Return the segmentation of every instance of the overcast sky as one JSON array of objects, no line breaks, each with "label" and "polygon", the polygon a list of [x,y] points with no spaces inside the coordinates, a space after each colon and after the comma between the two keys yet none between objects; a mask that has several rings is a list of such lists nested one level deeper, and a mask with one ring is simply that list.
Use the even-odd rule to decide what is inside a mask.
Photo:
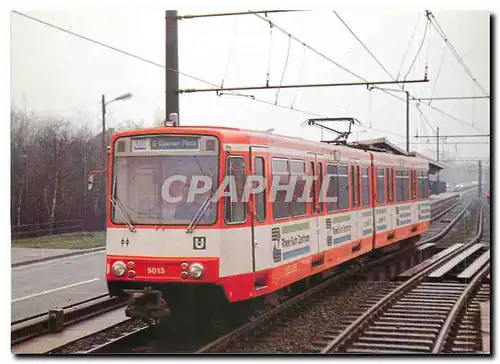
[{"label": "overcast sky", "polygon": [[[43,115],[65,117],[98,130],[100,123],[100,98],[103,93],[110,99],[126,92],[134,94],[132,99],[110,105],[108,109],[108,125],[112,127],[126,120],[141,121],[150,127],[156,118],[163,117],[165,108],[165,69],[91,43],[16,14],[11,14],[11,101],[16,107]],[[254,15],[179,21],[179,70],[216,84],[240,86],[265,85],[269,58],[270,84],[279,84],[283,76],[283,84],[305,83],[349,82],[361,80],[291,40],[287,68],[283,74],[290,39],[274,27],[270,37],[270,25]],[[427,63],[430,82],[405,86],[414,97],[482,96],[480,88],[474,84],[435,29],[431,25],[413,68],[408,71],[422,41],[427,22],[425,11],[392,12],[386,11],[368,12],[339,10],[338,14],[394,78],[399,75],[408,79],[423,79]],[[388,136],[389,140],[404,148],[406,104],[378,90],[368,91],[365,86],[282,90],[278,96],[278,104],[330,117],[351,116],[361,121],[366,128],[356,128],[362,132],[352,135],[351,140]],[[165,15],[162,10],[91,10],[27,11],[23,13],[161,64],[165,57]],[[276,133],[319,140],[321,136],[318,129],[300,126],[311,115],[263,104],[245,97],[227,96],[218,97],[213,92],[180,95],[180,117],[183,125],[207,125],[230,126],[262,130],[274,128]],[[342,66],[369,81],[385,81],[391,79],[355,38],[333,12],[317,11],[291,14],[270,14],[271,20]],[[479,84],[490,94],[490,13],[483,11],[435,11],[434,17]],[[420,109],[433,128],[440,127],[440,134],[481,134],[490,132],[489,98],[475,100],[433,101],[432,105],[463,121],[455,120],[421,103]],[[484,158],[489,156],[489,144],[444,144],[445,158]],[[433,134],[413,102],[410,109],[411,142],[426,142],[413,136]],[[272,103],[276,101],[276,90],[244,92]],[[413,144],[411,148],[435,158],[435,144]],[[207,87],[201,83],[180,75],[180,88]],[[487,138],[467,138],[458,141],[487,141]],[[179,14],[199,12],[194,9]],[[405,93],[394,93],[404,99]],[[386,88],[398,89],[395,84]],[[331,125],[341,130],[342,125]],[[325,133],[325,139],[334,137]]]}]

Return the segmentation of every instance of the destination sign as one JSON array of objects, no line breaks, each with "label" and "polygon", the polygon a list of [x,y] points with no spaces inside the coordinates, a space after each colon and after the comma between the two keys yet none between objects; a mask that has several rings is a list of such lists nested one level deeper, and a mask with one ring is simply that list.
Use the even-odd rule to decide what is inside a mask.
[{"label": "destination sign", "polygon": [[154,150],[195,150],[199,149],[199,138],[193,137],[158,137],[151,139],[151,149]]}]

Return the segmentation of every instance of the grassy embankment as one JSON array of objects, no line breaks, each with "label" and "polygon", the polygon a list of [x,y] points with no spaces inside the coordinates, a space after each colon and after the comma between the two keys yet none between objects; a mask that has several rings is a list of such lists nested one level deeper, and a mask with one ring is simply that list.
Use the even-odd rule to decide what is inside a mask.
[{"label": "grassy embankment", "polygon": [[34,238],[16,239],[12,240],[12,247],[33,248],[47,248],[76,249],[85,249],[104,246],[105,244],[105,232],[80,232],[78,233],[64,234]]}]

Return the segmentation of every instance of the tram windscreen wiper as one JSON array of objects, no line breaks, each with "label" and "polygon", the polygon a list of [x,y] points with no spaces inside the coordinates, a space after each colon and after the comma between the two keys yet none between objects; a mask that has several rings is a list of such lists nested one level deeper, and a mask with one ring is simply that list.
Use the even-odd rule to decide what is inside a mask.
[{"label": "tram windscreen wiper", "polygon": [[[195,228],[201,217],[205,212],[214,193],[214,189],[211,189],[210,193],[206,200],[203,203],[189,223],[187,228],[186,233],[191,233]],[[201,165],[197,156],[194,156],[197,163],[199,169],[203,176],[207,176]]]},{"label": "tram windscreen wiper", "polygon": [[110,200],[114,208],[116,209],[118,208],[122,213],[124,217],[124,219],[128,227],[131,232],[135,231],[135,227],[132,224],[132,220],[129,215],[126,208],[121,201],[116,195],[116,186],[117,180],[116,175],[113,180],[112,192],[110,195]]},{"label": "tram windscreen wiper", "polygon": [[198,210],[194,216],[191,220],[187,228],[186,233],[190,233],[195,230],[196,225],[199,221],[205,212],[209,204],[214,193],[214,192],[215,191],[211,190],[210,194]]}]

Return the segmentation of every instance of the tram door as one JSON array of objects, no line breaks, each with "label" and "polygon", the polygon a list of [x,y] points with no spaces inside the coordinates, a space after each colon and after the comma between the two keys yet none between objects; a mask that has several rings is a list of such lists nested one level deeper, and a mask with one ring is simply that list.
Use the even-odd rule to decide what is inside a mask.
[{"label": "tram door", "polygon": [[310,190],[311,202],[307,205],[310,205],[312,219],[311,222],[310,232],[311,236],[311,252],[316,253],[326,249],[327,239],[327,232],[325,229],[321,229],[321,226],[325,226],[326,222],[321,220],[321,214],[323,206],[319,198],[319,194],[321,186],[323,170],[322,169],[322,162],[319,161],[318,156],[309,154],[308,166],[306,167],[307,173],[313,180]]},{"label": "tram door", "polygon": [[[268,151],[267,147],[257,146],[250,146],[249,151],[250,165],[250,172],[254,177],[254,181],[265,179],[264,188],[261,192],[250,194],[249,199],[249,207],[251,230],[252,251],[253,271],[258,271],[266,268],[272,265],[272,255],[269,254],[269,247],[271,236],[271,228],[268,222],[272,211],[267,211],[267,197],[269,186],[266,180],[270,169],[268,165]],[[255,190],[259,191],[257,183],[253,181]]]}]

